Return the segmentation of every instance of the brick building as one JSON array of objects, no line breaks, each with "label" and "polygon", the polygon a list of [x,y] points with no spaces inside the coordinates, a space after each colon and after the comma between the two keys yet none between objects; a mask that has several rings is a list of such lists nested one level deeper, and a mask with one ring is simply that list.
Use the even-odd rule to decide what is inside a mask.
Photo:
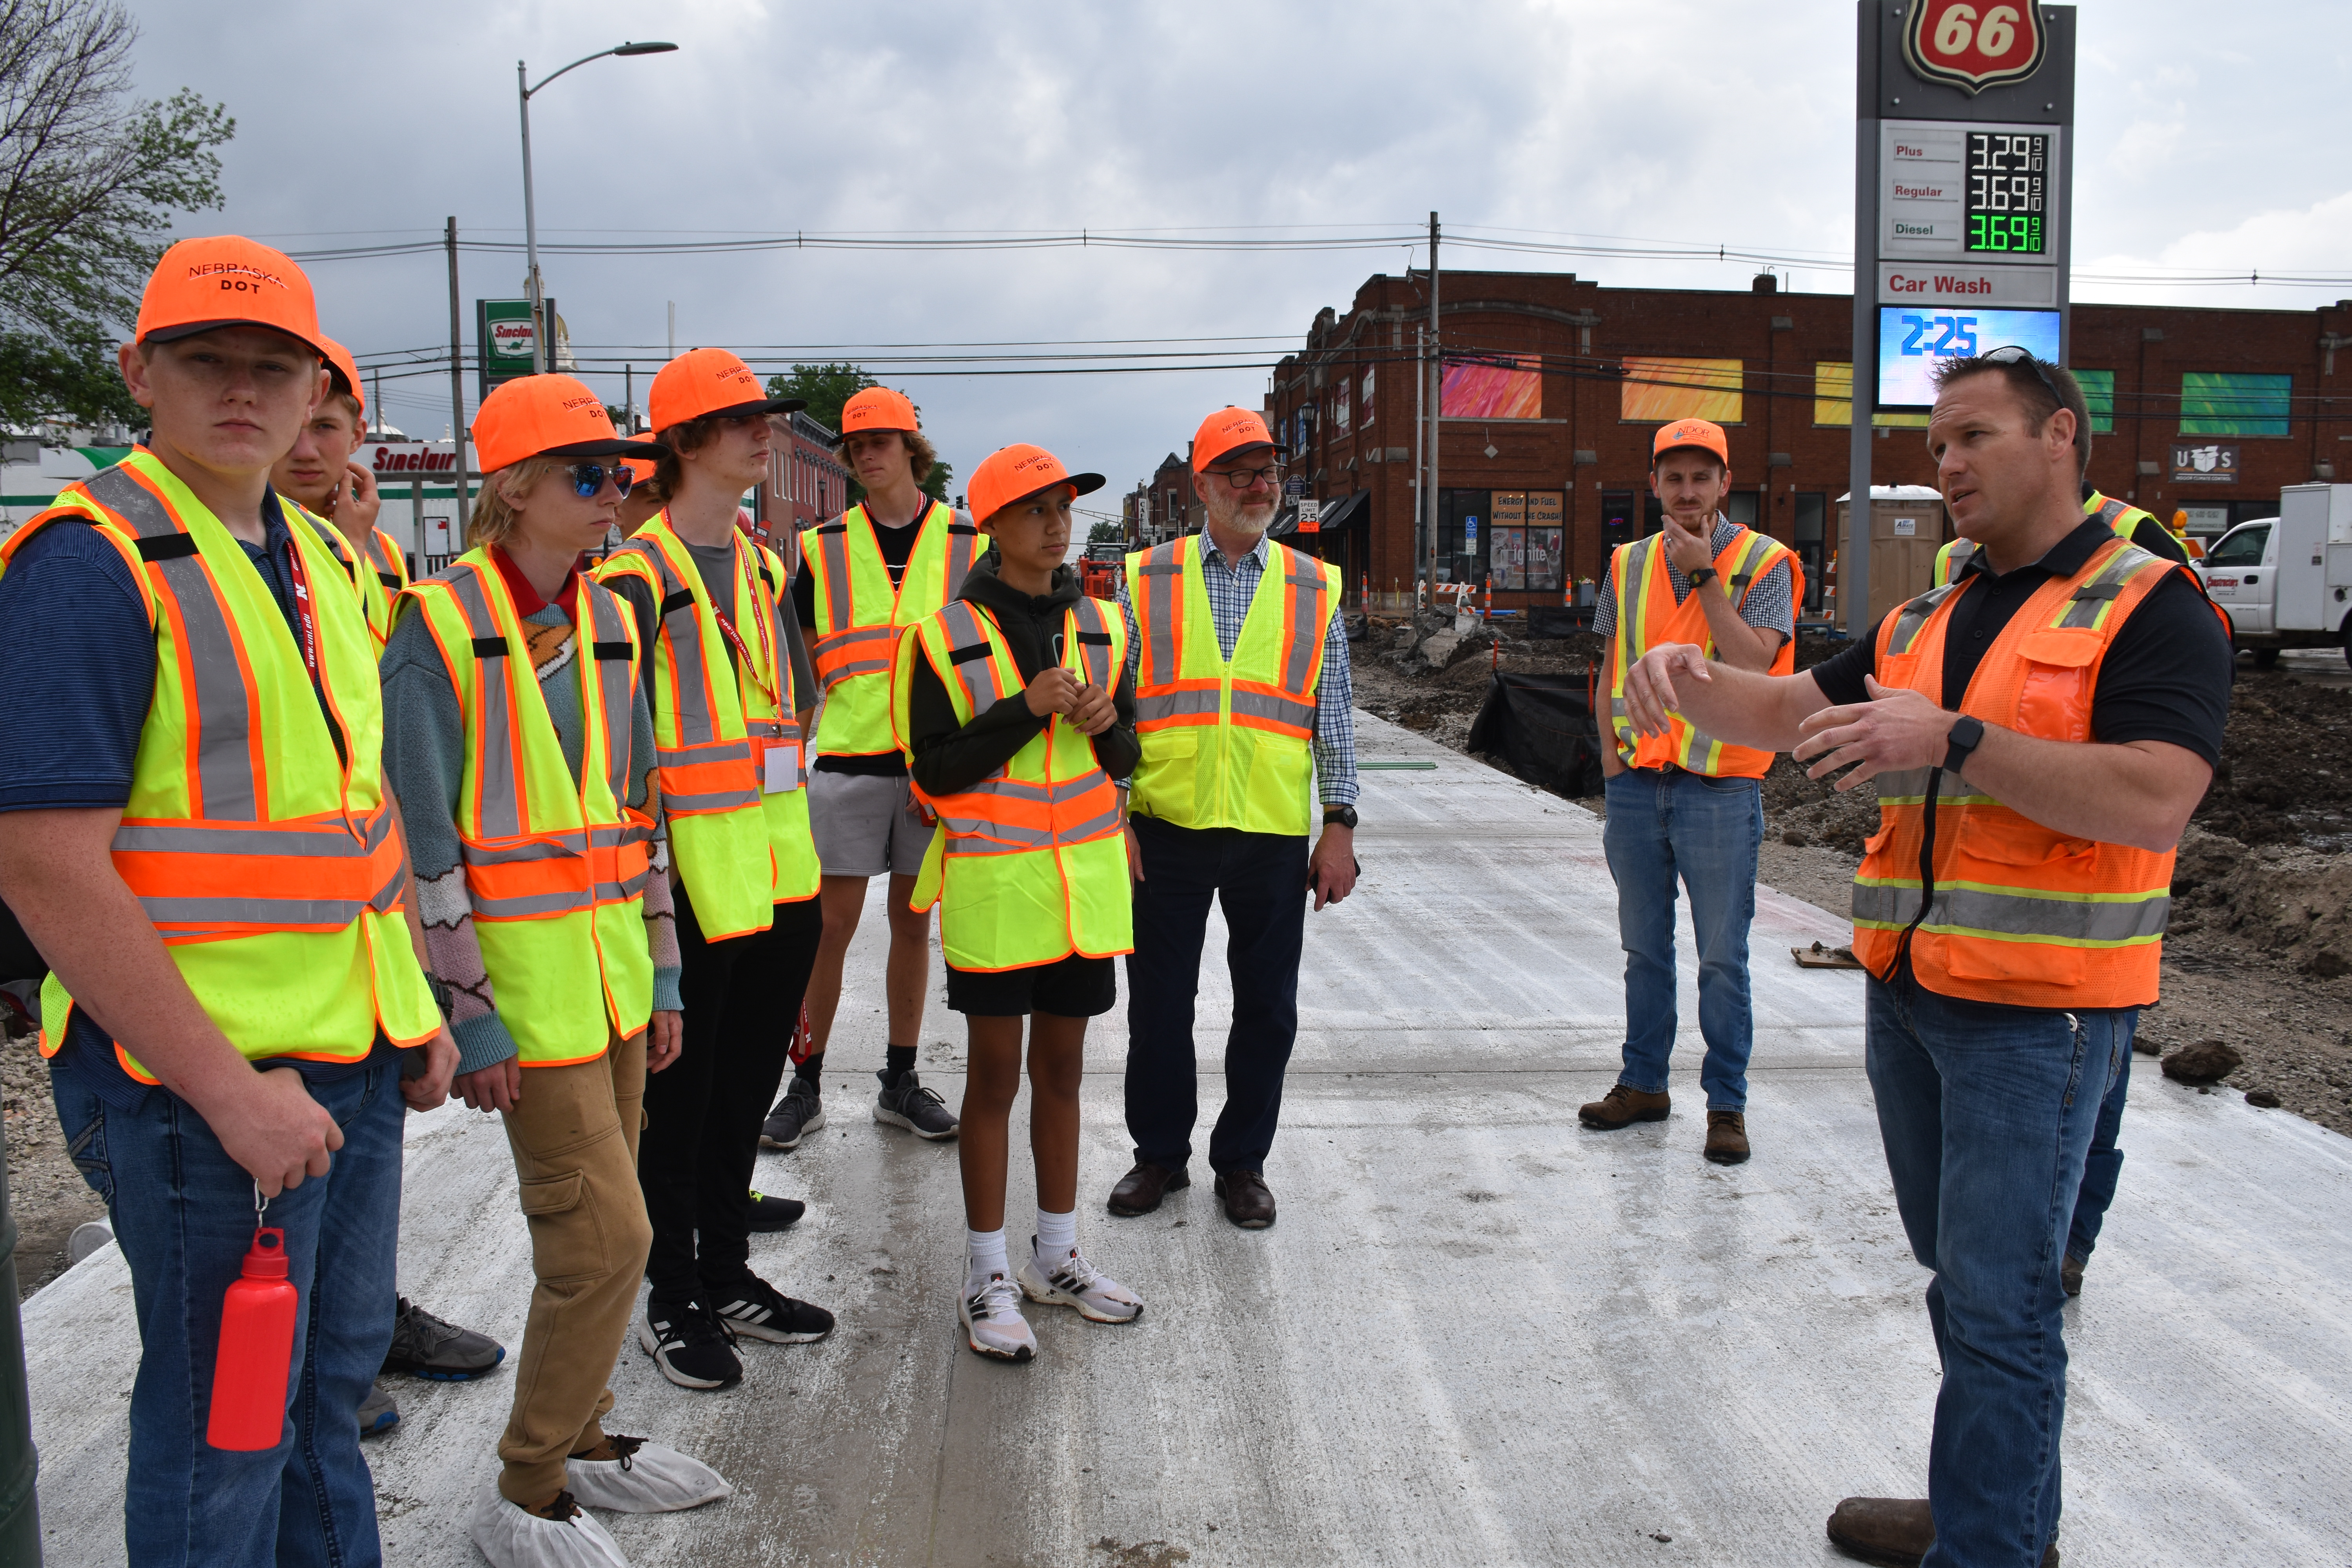
[{"label": "brick building", "polygon": [[[1606,289],[1567,274],[1446,271],[1441,299],[1446,366],[1436,568],[1440,581],[1492,582],[1496,607],[1559,602],[1583,578],[1601,579],[1611,547],[1659,526],[1646,483],[1651,433],[1664,421],[1693,415],[1717,419],[1729,434],[1735,489],[1727,510],[1800,551],[1815,604],[1849,470],[1851,302],[1847,295],[1779,293],[1768,274],[1748,291]],[[2352,437],[2352,388],[2338,392],[2335,348],[2352,347],[2352,300],[2315,310],[2256,310],[2081,304],[2073,310],[2074,357],[2094,409],[2093,483],[2166,516],[2184,507],[2200,532],[2274,511],[2281,485],[2332,477]],[[1293,449],[1291,474],[1337,526],[1287,538],[1346,566],[1349,595],[1410,590],[1415,580],[1415,500],[1426,423],[1418,419],[1419,355],[1428,316],[1425,274],[1369,278],[1344,315],[1327,307],[1309,328],[1305,351],[1280,362],[1265,402],[1267,422]],[[1934,484],[1918,415],[1880,415],[1874,484]],[[1151,485],[1168,490],[1172,454]]]},{"label": "brick building", "polygon": [[836,433],[803,412],[796,412],[782,416],[790,426],[790,439],[772,446],[770,478],[760,496],[760,522],[772,542],[845,510],[848,486],[853,476],[835,448]]},{"label": "brick building", "polygon": [[1153,475],[1122,498],[1122,518],[1130,547],[1142,548],[1188,531],[1197,531],[1202,525],[1190,468],[1188,446],[1186,456],[1171,452],[1158,466]]}]

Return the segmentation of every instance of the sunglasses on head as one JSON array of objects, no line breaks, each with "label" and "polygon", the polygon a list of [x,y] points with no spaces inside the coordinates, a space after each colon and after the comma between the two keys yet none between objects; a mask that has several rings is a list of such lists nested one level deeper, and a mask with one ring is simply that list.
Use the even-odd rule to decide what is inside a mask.
[{"label": "sunglasses on head", "polygon": [[1985,363],[2005,365],[2021,363],[2032,371],[2061,405],[2065,406],[2065,400],[2041,361],[2025,348],[2016,345],[2006,345],[1989,352],[1980,356]]},{"label": "sunglasses on head", "polygon": [[632,469],[623,463],[610,467],[593,462],[571,465],[567,470],[576,493],[581,499],[593,499],[609,478],[622,498],[626,499],[635,481],[635,477]]}]

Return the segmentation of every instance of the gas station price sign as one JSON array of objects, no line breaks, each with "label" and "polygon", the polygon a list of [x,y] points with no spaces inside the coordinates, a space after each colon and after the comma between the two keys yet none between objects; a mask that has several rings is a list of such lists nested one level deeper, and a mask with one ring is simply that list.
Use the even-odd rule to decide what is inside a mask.
[{"label": "gas station price sign", "polygon": [[1967,253],[2044,256],[2047,249],[2046,215],[2052,136],[2046,132],[1970,131],[1966,132],[1966,182],[1963,212],[1963,243]]}]

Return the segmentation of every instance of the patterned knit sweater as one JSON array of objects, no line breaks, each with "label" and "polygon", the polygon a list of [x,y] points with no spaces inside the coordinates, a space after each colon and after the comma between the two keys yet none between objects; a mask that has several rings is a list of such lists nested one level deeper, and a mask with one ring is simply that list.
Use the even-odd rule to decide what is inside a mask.
[{"label": "patterned knit sweater", "polygon": [[[436,981],[445,990],[450,1026],[460,1053],[459,1072],[472,1072],[515,1057],[519,1049],[501,1018],[473,927],[456,816],[467,752],[461,711],[446,665],[421,614],[409,613],[396,626],[382,659],[384,713],[383,772],[400,804],[418,888],[427,956]],[[584,750],[573,628],[562,608],[551,605],[523,619],[534,668],[566,763],[577,781]],[[646,880],[643,909],[655,970],[654,1009],[679,1010],[678,958],[665,827],[653,841],[653,873]],[[646,759],[630,782],[628,805],[645,808],[656,748],[650,709],[641,683],[632,707],[632,759]]]}]

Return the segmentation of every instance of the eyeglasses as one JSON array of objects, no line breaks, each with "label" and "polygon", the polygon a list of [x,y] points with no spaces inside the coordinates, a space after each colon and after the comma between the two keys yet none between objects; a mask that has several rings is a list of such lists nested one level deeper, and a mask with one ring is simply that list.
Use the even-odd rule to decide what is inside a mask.
[{"label": "eyeglasses", "polygon": [[[1980,356],[1983,362],[1993,364],[2007,365],[2021,363],[2030,368],[2049,392],[2059,407],[2067,407],[2067,401],[2039,359],[2025,348],[2016,345],[2007,345],[1991,350]],[[2077,431],[2077,443],[2082,433]]]},{"label": "eyeglasses", "polygon": [[609,478],[622,498],[625,499],[635,482],[634,471],[625,464],[607,468],[604,464],[582,463],[570,467],[567,471],[577,494],[581,499],[593,499]]},{"label": "eyeglasses", "polygon": [[1282,480],[1285,470],[1283,465],[1276,464],[1251,469],[1210,470],[1237,491],[1249,489],[1261,481],[1270,486],[1278,485]]}]

